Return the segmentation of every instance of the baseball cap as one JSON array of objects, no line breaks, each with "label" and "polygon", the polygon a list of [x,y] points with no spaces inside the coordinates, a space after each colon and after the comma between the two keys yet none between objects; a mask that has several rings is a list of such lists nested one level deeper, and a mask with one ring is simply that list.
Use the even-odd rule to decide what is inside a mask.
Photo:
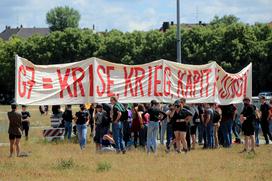
[{"label": "baseball cap", "polygon": [[181,102],[178,98],[174,103],[175,106],[179,106]]}]

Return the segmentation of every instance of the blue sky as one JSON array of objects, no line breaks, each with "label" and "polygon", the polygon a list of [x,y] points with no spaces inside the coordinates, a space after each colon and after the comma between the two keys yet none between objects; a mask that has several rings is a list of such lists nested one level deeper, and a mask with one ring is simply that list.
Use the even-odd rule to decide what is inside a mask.
[{"label": "blue sky", "polygon": [[[163,21],[176,21],[176,0],[0,0],[0,32],[4,29],[6,25],[14,27],[21,25],[21,24],[25,27],[48,27],[45,20],[46,12],[55,7],[67,5],[76,9],[80,12],[81,16],[80,27],[87,27],[91,28],[94,23],[98,31],[103,31],[106,29],[119,29],[123,31],[143,30],[147,30],[159,28]],[[194,23],[199,21],[208,22],[216,15],[221,16],[231,14],[233,14],[240,18],[241,21],[251,24],[255,22],[272,22],[272,0],[181,0],[181,23]]]}]

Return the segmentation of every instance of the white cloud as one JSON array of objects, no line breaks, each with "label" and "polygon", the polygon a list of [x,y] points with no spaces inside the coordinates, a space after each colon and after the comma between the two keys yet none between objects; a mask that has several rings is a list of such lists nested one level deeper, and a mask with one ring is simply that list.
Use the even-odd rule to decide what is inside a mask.
[{"label": "white cloud", "polygon": [[[143,30],[158,28],[160,27],[163,21],[176,21],[176,0],[167,0],[49,0],[0,0],[0,32],[6,25],[13,26],[18,26],[22,24],[29,27],[47,27],[45,20],[45,16],[47,11],[56,6],[68,5],[80,11],[81,16],[80,27],[90,27],[94,24],[98,27],[98,31],[103,31],[106,29],[119,29],[124,31]],[[216,15],[222,16],[228,14],[233,14],[237,16],[243,21],[248,23],[252,23],[256,21],[261,22],[268,22],[272,21],[272,0],[204,0],[197,0],[193,1],[185,0],[181,0],[181,18],[182,22],[193,23],[197,21],[196,17],[200,20],[207,22],[211,20]]]}]

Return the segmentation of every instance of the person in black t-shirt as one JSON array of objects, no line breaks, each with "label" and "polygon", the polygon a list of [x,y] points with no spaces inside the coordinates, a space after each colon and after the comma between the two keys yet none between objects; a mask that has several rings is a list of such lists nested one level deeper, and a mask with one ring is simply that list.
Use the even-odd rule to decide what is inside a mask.
[{"label": "person in black t-shirt", "polygon": [[240,120],[242,124],[242,128],[245,136],[245,147],[243,151],[241,153],[249,151],[255,153],[254,147],[255,147],[254,127],[254,120],[256,117],[254,108],[250,103],[250,99],[246,97],[243,101],[244,103],[244,108],[240,116]]},{"label": "person in black t-shirt", "polygon": [[264,96],[262,96],[261,98],[260,96],[261,107],[260,105],[261,117],[261,125],[262,131],[267,145],[268,143],[269,145],[269,138],[272,142],[272,136],[269,130],[269,111],[270,107],[266,102],[266,100]]},{"label": "person in black t-shirt", "polygon": [[89,123],[89,114],[87,110],[86,109],[84,104],[83,104],[81,105],[80,106],[80,111],[78,112],[76,112],[76,119],[77,130],[79,141],[80,147],[82,151],[85,148],[87,140],[86,135],[87,137],[87,126]]},{"label": "person in black t-shirt", "polygon": [[65,110],[62,116],[65,123],[65,137],[68,136],[68,140],[70,141],[71,140],[72,126],[73,115],[72,112],[72,107],[71,105],[67,105]]},{"label": "person in black t-shirt", "polygon": [[91,130],[90,137],[93,137],[94,125],[94,116],[93,118],[94,110],[95,110],[93,104],[91,104],[88,110],[89,112],[90,117],[89,121],[90,119],[89,123]]},{"label": "person in black t-shirt", "polygon": [[164,120],[167,116],[165,113],[160,110],[160,105],[156,100],[152,100],[151,103],[151,107],[146,111],[145,111],[142,116],[144,120],[145,118],[146,120],[145,115],[148,113],[150,116],[149,120],[150,119],[147,130],[147,152],[150,153],[150,151],[154,152],[154,154],[157,150],[157,145],[156,141],[159,129],[159,122],[160,120]]},{"label": "person in black t-shirt", "polygon": [[23,132],[25,133],[25,137],[27,141],[28,140],[28,136],[30,124],[29,118],[31,117],[29,112],[26,110],[27,106],[23,105],[22,106],[22,113],[21,111],[22,117],[22,122]]},{"label": "person in black t-shirt", "polygon": [[188,124],[190,120],[191,120],[193,115],[191,111],[187,108],[188,109],[184,108],[184,106],[186,102],[186,100],[182,98],[183,99],[177,100],[176,100],[174,104],[175,106],[175,111],[171,113],[170,117],[173,123],[173,127],[177,149],[176,151],[179,153],[181,153],[181,143],[183,146],[183,150],[186,154],[188,150],[188,147],[186,139],[186,133],[188,128]]}]

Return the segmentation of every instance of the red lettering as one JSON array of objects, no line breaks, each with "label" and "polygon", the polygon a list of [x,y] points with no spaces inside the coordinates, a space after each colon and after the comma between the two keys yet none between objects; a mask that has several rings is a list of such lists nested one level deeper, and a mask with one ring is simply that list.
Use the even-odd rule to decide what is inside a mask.
[{"label": "red lettering", "polygon": [[203,69],[203,74],[206,74],[206,97],[210,96],[209,95],[209,83],[210,73],[213,71],[210,69],[205,69],[204,71]]},{"label": "red lettering", "polygon": [[107,96],[110,97],[115,96],[115,94],[111,92],[110,88],[111,88],[112,85],[114,85],[114,81],[110,79],[110,71],[115,69],[114,68],[113,66],[107,66]]},{"label": "red lettering", "polygon": [[160,66],[155,66],[155,70],[154,81],[154,96],[162,96],[163,95],[161,91],[160,93],[157,89],[158,85],[161,84],[161,80],[158,79],[158,71],[161,70],[162,70],[162,65],[158,65]]},{"label": "red lettering", "polygon": [[187,77],[186,88],[185,97],[189,96],[188,95],[188,92],[190,92],[190,96],[192,96],[192,74],[190,70],[189,69]]},{"label": "red lettering", "polygon": [[196,86],[199,82],[200,84],[201,78],[201,76],[199,71],[195,70],[192,72],[194,73],[193,80],[193,93],[192,94],[195,98],[196,94]]},{"label": "red lettering", "polygon": [[70,74],[70,69],[68,69],[70,68],[66,69],[64,77],[64,78],[63,80],[61,74],[60,69],[57,69],[58,78],[61,89],[60,94],[60,98],[63,98],[63,93],[66,88],[70,97],[73,97],[73,95],[71,91],[70,86],[68,84],[68,78]]},{"label": "red lettering", "polygon": [[103,79],[102,74],[101,76],[100,70],[102,70],[102,71],[105,75],[105,70],[104,66],[100,65],[98,65],[97,69],[97,73],[100,80],[102,84],[102,89],[100,92],[99,87],[98,85],[96,88],[96,89],[98,96],[101,96],[99,97],[103,96],[103,95],[105,91],[105,86],[106,88],[105,81]]},{"label": "red lettering", "polygon": [[152,82],[152,68],[150,65],[148,68],[149,72],[148,77],[148,96],[151,96]]},{"label": "red lettering", "polygon": [[125,87],[124,96],[127,96],[128,87],[130,87],[131,96],[134,96],[133,88],[131,87],[133,87],[131,82],[131,78],[133,74],[133,70],[134,70],[132,67],[128,76],[127,67],[124,67],[125,81]]},{"label": "red lettering", "polygon": [[[18,77],[18,89],[19,95],[20,97],[24,97],[26,94],[27,92],[27,99],[30,99],[31,94],[33,87],[35,84],[35,71],[33,67],[27,67],[29,66],[24,67],[22,64],[19,68],[18,73],[19,74]],[[21,80],[21,75],[22,73],[25,77],[27,73],[27,72],[31,72],[31,80],[29,80],[26,82]],[[26,91],[27,89],[27,83],[29,86],[28,92]],[[22,91],[21,85],[22,83],[23,89]]]},{"label": "red lettering", "polygon": [[[81,96],[84,97],[85,95],[84,88],[82,82],[83,78],[84,80],[85,74],[84,70],[80,67],[75,67],[77,68],[72,68],[72,74],[74,82],[73,84],[74,92],[74,97],[77,97],[77,83],[80,89]],[[79,78],[77,78],[77,72],[80,72],[81,74]]]},{"label": "red lettering", "polygon": [[[140,88],[141,96],[144,96],[144,93],[142,84],[142,80],[145,76],[145,70],[143,68],[139,67],[135,67],[134,69],[135,71],[135,75],[136,73],[135,78],[136,78],[135,81],[135,96],[139,95],[138,94],[138,85]],[[139,72],[141,72],[141,75],[139,75]]]},{"label": "red lettering", "polygon": [[178,72],[178,84],[177,93],[179,98],[181,93],[182,96],[184,96],[183,81],[183,79],[186,74],[186,72],[181,73],[183,72],[180,70]]},{"label": "red lettering", "polygon": [[94,93],[93,85],[94,87],[93,83],[94,81],[93,72],[93,65],[89,65],[89,96],[93,97]]},{"label": "red lettering", "polygon": [[[170,82],[169,77],[171,77],[171,73],[172,73],[170,68],[169,67],[165,67],[164,74],[164,94],[165,96],[169,96],[171,93],[171,80]],[[168,80],[167,78],[168,76]]]},{"label": "red lettering", "polygon": [[[22,83],[21,76],[22,72],[24,76],[26,76],[26,72],[24,67],[22,64],[19,68],[18,73],[18,89],[19,95],[20,97],[24,97],[26,93],[26,83],[24,80]],[[23,90],[22,91],[21,86],[23,86]]]}]

